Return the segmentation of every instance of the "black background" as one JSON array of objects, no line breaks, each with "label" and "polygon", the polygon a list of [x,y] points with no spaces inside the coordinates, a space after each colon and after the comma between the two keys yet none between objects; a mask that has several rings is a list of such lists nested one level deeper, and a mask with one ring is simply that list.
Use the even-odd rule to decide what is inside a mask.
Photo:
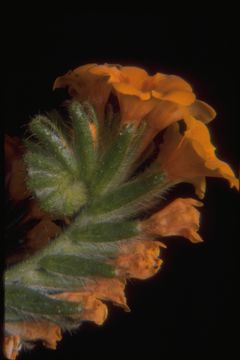
[{"label": "black background", "polygon": [[[55,78],[68,70],[89,62],[104,63],[116,63],[143,67],[152,74],[156,72],[171,73],[181,76],[192,84],[198,97],[210,103],[218,113],[217,119],[210,126],[213,143],[216,144],[219,157],[231,164],[236,173],[238,165],[237,99],[235,95],[235,28],[233,16],[235,10],[211,13],[206,8],[199,10],[197,5],[189,14],[154,9],[140,13],[77,10],[70,13],[49,15],[46,11],[39,16],[38,9],[30,14],[10,16],[6,31],[6,50],[7,65],[4,72],[6,76],[6,112],[5,131],[11,135],[23,134],[26,124],[35,113],[57,106],[65,97],[64,91],[52,93],[52,85]],[[108,319],[102,327],[85,323],[74,336],[66,335],[56,351],[38,348],[31,353],[23,353],[18,359],[62,359],[114,355],[152,355],[159,357],[190,355],[192,359],[212,354],[214,360],[221,353],[231,354],[236,344],[234,325],[236,314],[233,304],[236,286],[234,275],[236,270],[238,233],[237,212],[238,194],[227,186],[227,182],[219,179],[209,179],[204,209],[202,209],[201,232],[205,242],[199,245],[193,245],[181,238],[169,238],[165,241],[169,247],[163,253],[164,264],[161,271],[154,277],[144,282],[134,280],[129,281],[126,291],[131,313],[126,313],[110,305]],[[179,196],[194,196],[192,188],[187,185],[181,185],[170,193],[166,203]]]}]

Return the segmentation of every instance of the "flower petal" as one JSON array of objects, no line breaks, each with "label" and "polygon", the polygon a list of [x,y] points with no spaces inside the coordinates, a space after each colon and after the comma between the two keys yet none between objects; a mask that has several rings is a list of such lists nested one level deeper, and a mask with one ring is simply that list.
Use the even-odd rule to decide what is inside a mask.
[{"label": "flower petal", "polygon": [[119,68],[116,66],[108,64],[103,64],[105,65],[98,65],[94,67],[91,68],[90,71],[91,74],[98,75],[106,78],[108,83],[110,84],[123,81],[124,79],[124,78]]},{"label": "flower petal", "polygon": [[188,109],[191,115],[195,118],[207,124],[208,123],[213,120],[216,116],[216,111],[208,104],[202,101],[198,100],[197,100],[192,104],[190,105]]},{"label": "flower petal", "polygon": [[129,309],[126,302],[126,297],[124,291],[126,282],[124,280],[116,279],[111,279],[99,278],[101,279],[97,279],[94,283],[91,283],[84,288],[84,291],[90,292],[95,295],[96,298],[101,300],[110,301],[114,303],[114,304],[124,308],[125,310],[129,310]]},{"label": "flower petal", "polygon": [[9,360],[15,360],[19,352],[21,343],[20,337],[16,335],[17,336],[7,336],[4,338],[3,349],[4,356]]},{"label": "flower petal", "polygon": [[123,83],[114,83],[113,86],[116,91],[121,94],[135,96],[144,101],[149,100],[151,96],[151,93],[142,91],[135,87],[129,84]]},{"label": "flower petal", "polygon": [[23,341],[29,341],[31,342],[39,340],[43,342],[44,346],[51,349],[56,349],[57,343],[59,341],[62,339],[61,331],[60,327],[53,323],[43,320],[38,321],[30,321],[10,322],[5,325],[9,333],[19,336]]},{"label": "flower petal", "polygon": [[96,298],[95,294],[92,294],[88,292],[80,291],[82,292],[66,292],[54,295],[51,295],[55,298],[62,299],[75,302],[79,302],[83,306],[83,310],[81,314],[76,316],[78,317],[80,321],[92,321],[99,325],[102,325],[106,319],[108,314],[108,310],[106,305]]},{"label": "flower petal", "polygon": [[121,68],[121,73],[126,77],[126,81],[130,83],[136,88],[143,90],[142,88],[144,83],[149,77],[148,73],[145,70],[138,67],[128,66],[126,66]]},{"label": "flower petal", "polygon": [[198,183],[197,192],[203,196],[204,183],[200,179],[205,176],[214,177],[219,177],[224,178],[229,181],[230,186],[239,189],[239,181],[235,176],[229,165],[217,158],[215,154],[215,148],[211,143],[209,131],[205,124],[198,120],[190,116],[185,119],[187,129],[183,135],[180,133],[178,124],[172,124],[166,131],[163,144],[161,145],[159,157],[160,165],[166,172],[170,180],[177,181],[183,181],[190,182],[194,184]]},{"label": "flower petal", "polygon": [[204,205],[200,202],[191,198],[178,198],[171,203],[162,210],[156,213],[146,220],[142,222],[142,227],[144,232],[149,235],[168,236],[182,236],[188,239],[192,242],[195,243],[203,241],[201,237],[197,232],[199,228],[200,213],[196,208]]},{"label": "flower petal", "polygon": [[177,76],[170,75],[166,75],[164,78],[161,76],[155,81],[154,86],[152,90],[152,96],[157,99],[171,101],[181,105],[189,105],[195,100],[195,96],[190,85],[186,81],[181,78]]},{"label": "flower petal", "polygon": [[191,182],[195,189],[195,192],[199,199],[203,199],[205,195],[206,191],[206,178],[202,176],[198,177],[196,177],[191,179]]},{"label": "flower petal", "polygon": [[138,125],[145,116],[150,113],[154,106],[155,105],[153,100],[142,101],[139,97],[134,96],[130,95],[123,95],[122,93],[118,93],[117,95],[119,102],[121,113],[121,121],[122,123],[133,122]]},{"label": "flower petal", "polygon": [[86,64],[88,65],[81,66],[72,71],[67,72],[66,74],[57,78],[54,83],[53,88],[54,89],[67,87],[70,95],[76,99],[81,102],[88,101],[94,106],[99,118],[103,120],[105,106],[111,91],[111,86],[107,82],[107,80],[105,76],[95,74],[91,71],[98,66],[95,64]]},{"label": "flower petal", "polygon": [[171,101],[180,105],[183,105],[187,106],[192,104],[196,98],[194,94],[193,93],[189,91],[185,91],[175,90],[176,91],[169,92],[162,96],[162,100],[166,100]]},{"label": "flower petal", "polygon": [[159,259],[160,249],[162,247],[162,243],[157,241],[147,240],[135,240],[137,241],[127,242],[121,246],[120,255],[114,260],[119,276],[125,276],[129,278],[145,279],[150,277],[157,273],[163,261]]}]

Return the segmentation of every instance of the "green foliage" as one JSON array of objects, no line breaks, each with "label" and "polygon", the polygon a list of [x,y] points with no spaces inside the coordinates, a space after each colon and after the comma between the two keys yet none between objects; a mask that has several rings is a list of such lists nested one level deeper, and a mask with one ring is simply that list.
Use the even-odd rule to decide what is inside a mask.
[{"label": "green foliage", "polygon": [[108,222],[96,223],[98,224],[93,223],[79,228],[77,222],[76,225],[71,227],[70,231],[70,235],[73,239],[73,241],[78,243],[83,242],[97,242],[95,243],[104,242],[111,242],[130,238],[139,235],[138,225],[137,221],[124,221],[122,222],[114,222],[110,223]]},{"label": "green foliage", "polygon": [[48,296],[46,296],[40,292],[26,287],[11,284],[11,285],[6,286],[5,293],[5,300],[7,307],[17,309],[20,311],[27,312],[34,314],[42,314],[47,315],[51,314],[56,315],[68,315],[80,312],[82,308],[79,304],[51,298]]},{"label": "green foliage", "polygon": [[135,131],[134,125],[130,124],[123,127],[118,134],[114,142],[110,148],[100,158],[98,162],[98,166],[93,178],[92,185],[92,191],[95,196],[101,194],[114,187],[119,183],[119,179],[121,179],[122,173],[125,169],[126,156],[134,135]]},{"label": "green foliage", "polygon": [[[31,136],[25,143],[27,150],[24,159],[27,169],[27,186],[39,203],[42,209],[59,219],[69,217],[70,225],[45,248],[39,251],[28,260],[10,268],[5,275],[5,287],[6,321],[14,321],[18,319],[47,318],[70,329],[75,323],[68,315],[81,312],[81,304],[53,299],[50,295],[57,292],[78,290],[95,277],[111,278],[118,275],[114,265],[114,260],[119,254],[121,242],[141,236],[137,218],[150,206],[158,200],[168,185],[163,173],[153,168],[148,169],[138,175],[134,174],[136,167],[139,167],[146,157],[139,158],[139,150],[145,131],[145,123],[137,128],[134,124],[120,125],[119,116],[109,109],[105,120],[99,124],[93,109],[89,104],[80,104],[76,101],[71,101],[68,107],[69,117],[65,129],[59,113],[54,111],[44,115],[37,115],[29,125]],[[72,128],[68,127],[72,122]]]},{"label": "green foliage", "polygon": [[[74,142],[73,146],[80,170],[80,177],[87,181],[89,180],[95,167],[96,163],[96,158],[98,127],[96,116],[93,110],[89,104],[82,105],[75,101],[73,101],[69,106],[69,112],[72,122],[74,133]],[[96,139],[92,136],[91,127],[90,129],[91,124],[96,130]]]},{"label": "green foliage", "polygon": [[98,261],[88,259],[74,255],[50,255],[42,258],[39,262],[40,267],[50,272],[73,276],[75,277],[82,276],[86,277],[91,276],[113,277],[115,273],[114,267],[108,264]]},{"label": "green foliage", "polygon": [[46,116],[38,115],[31,121],[30,125],[30,129],[33,134],[40,142],[44,149],[51,153],[55,157],[57,161],[59,161],[66,170],[70,172],[74,175],[77,175],[77,163],[75,159],[72,155],[72,152],[63,135],[53,122],[50,121]]},{"label": "green foliage", "polygon": [[107,219],[112,221],[118,219],[118,220],[133,216],[153,205],[153,201],[157,199],[164,189],[165,176],[162,174],[152,174],[150,173],[135,179],[124,184],[123,185],[101,197],[95,199],[85,211],[84,215],[87,219],[89,216],[93,222],[95,217],[95,221],[104,221]]}]

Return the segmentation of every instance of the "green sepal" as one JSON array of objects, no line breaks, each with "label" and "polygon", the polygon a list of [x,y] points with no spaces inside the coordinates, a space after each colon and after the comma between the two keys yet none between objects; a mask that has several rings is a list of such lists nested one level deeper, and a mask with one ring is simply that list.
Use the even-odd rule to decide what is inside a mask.
[{"label": "green sepal", "polygon": [[61,112],[55,109],[52,110],[47,112],[46,111],[46,115],[54,124],[64,136],[68,144],[72,144],[73,138],[72,127],[71,122],[66,113],[61,113]]},{"label": "green sepal", "polygon": [[[65,216],[70,217],[74,215],[87,201],[87,196],[85,187],[82,183],[76,182],[75,183],[69,182],[68,183],[66,178],[65,180],[58,184],[58,187],[38,188],[35,187],[33,191],[40,202],[41,208],[45,211],[59,217],[60,218]],[[34,184],[31,184],[31,180],[28,180],[27,183],[30,188]]]},{"label": "green sepal", "polygon": [[121,222],[115,223],[117,222],[110,223],[106,222],[94,224],[90,224],[84,227],[78,227],[77,224],[72,227],[69,233],[69,236],[73,242],[92,242],[96,243],[101,242],[112,242],[133,237],[139,234],[138,223],[137,221],[125,221]]},{"label": "green sepal", "polygon": [[6,322],[15,321],[25,320],[25,318],[21,312],[20,312],[16,309],[6,306],[5,305],[4,317]]},{"label": "green sepal", "polygon": [[40,207],[45,211],[59,217],[70,216],[74,215],[87,201],[87,191],[85,186],[81,181],[76,179],[72,174],[64,168],[62,164],[58,162],[52,157],[47,155],[43,149],[41,154],[41,147],[39,150],[39,145],[28,142],[27,146],[30,150],[25,154],[24,159],[27,166],[27,172],[28,176],[26,182],[27,187],[37,198],[40,203]]},{"label": "green sepal", "polygon": [[100,153],[104,153],[111,147],[114,142],[117,135],[118,134],[121,122],[120,115],[119,113],[114,113],[113,108],[111,104],[107,104],[106,109],[106,114],[103,120],[103,121],[100,122],[99,127],[99,132],[100,132],[99,136],[100,140],[99,143]]},{"label": "green sepal", "polygon": [[83,256],[89,257],[91,256],[92,258],[99,257],[107,259],[116,257],[119,253],[119,246],[117,242],[84,242],[86,241],[80,242],[76,241],[75,243],[78,248],[78,253],[82,255]]},{"label": "green sepal", "polygon": [[96,128],[97,133],[98,129],[97,121],[94,110],[90,105],[86,103],[82,105],[77,101],[72,101],[69,106],[68,109],[71,120],[72,118],[72,122],[74,133],[74,145],[75,153],[77,157],[78,161],[78,165],[80,168],[80,175],[83,180],[88,180],[92,173],[95,167],[96,163],[97,137],[94,139],[91,132],[90,125],[93,124]]},{"label": "green sepal", "polygon": [[47,292],[57,291],[55,290],[62,291],[74,291],[74,289],[78,289],[82,287],[86,284],[86,280],[82,278],[78,277],[64,276],[64,274],[58,275],[60,274],[54,274],[41,269],[29,273],[24,275],[21,280],[21,283],[26,286],[29,286],[36,289],[43,289]]},{"label": "green sepal", "polygon": [[82,309],[81,305],[71,302],[51,298],[33,289],[21,286],[9,284],[5,286],[5,302],[6,306],[12,308],[22,311],[35,314],[62,315],[69,315],[79,313]]},{"label": "green sepal", "polygon": [[59,161],[66,170],[70,171],[74,175],[78,176],[78,170],[77,163],[72,150],[65,138],[61,132],[54,123],[50,121],[47,117],[42,115],[38,115],[31,121],[29,126],[31,131],[35,137],[39,140],[42,146],[44,147],[55,157],[55,161]]},{"label": "green sepal", "polygon": [[55,273],[63,274],[69,276],[96,276],[111,277],[115,276],[115,270],[113,266],[109,264],[80,257],[81,256],[67,255],[50,255],[42,258],[39,262],[40,267],[41,267],[48,271]]},{"label": "green sepal", "polygon": [[121,186],[113,191],[108,193],[92,202],[92,204],[86,209],[84,214],[86,219],[91,219],[96,218],[96,222],[100,221],[104,221],[105,218],[112,221],[114,219],[123,219],[137,214],[150,205],[152,206],[152,201],[156,200],[166,188],[166,178],[163,173],[155,174],[150,173],[139,177]]},{"label": "green sepal", "polygon": [[136,129],[133,124],[129,124],[122,127],[119,132],[113,144],[99,160],[97,169],[94,175],[92,183],[92,191],[94,195],[101,194],[114,187],[121,181],[124,173],[126,165],[125,164],[128,159],[126,157],[130,145],[133,139]]},{"label": "green sepal", "polygon": [[44,148],[40,147],[40,145],[33,142],[28,141],[26,142],[25,143],[28,150],[25,154],[24,153],[23,159],[29,169],[41,172],[40,171],[57,176],[57,175],[62,176],[62,174],[69,174],[57,160],[56,162],[56,158],[47,153]]}]

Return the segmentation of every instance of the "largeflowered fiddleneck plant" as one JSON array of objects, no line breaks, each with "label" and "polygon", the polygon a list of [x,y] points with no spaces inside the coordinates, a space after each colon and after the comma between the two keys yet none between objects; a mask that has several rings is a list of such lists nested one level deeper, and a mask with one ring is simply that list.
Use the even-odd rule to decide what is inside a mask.
[{"label": "largeflowered fiddleneck plant", "polygon": [[[190,85],[181,78],[158,73],[151,77],[140,68],[89,64],[78,68],[55,80],[54,89],[66,86],[72,99],[68,100],[64,114],[56,111],[34,117],[29,125],[31,136],[24,140],[24,149],[18,159],[26,169],[19,173],[14,153],[15,142],[7,138],[7,154],[11,154],[11,164],[8,169],[8,190],[14,201],[20,201],[32,194],[27,219],[35,218],[40,220],[27,236],[32,241],[40,235],[44,246],[26,259],[7,269],[5,276],[5,354],[10,359],[15,358],[21,345],[29,346],[40,339],[46,347],[54,348],[61,337],[61,331],[70,330],[79,326],[82,321],[92,321],[101,325],[107,317],[107,307],[104,301],[110,301],[128,311],[124,290],[127,278],[147,279],[158,271],[162,263],[160,257],[163,237],[180,235],[195,243],[203,241],[198,232],[200,215],[197,208],[203,205],[199,200],[180,197],[161,210],[161,197],[174,185],[181,182],[188,182],[194,185],[198,197],[204,198],[206,176],[226,178],[231,186],[239,189],[239,183],[230,167],[216,157],[207,125],[216,115],[214,109],[202,101],[197,100]],[[117,113],[111,103],[112,94],[117,98],[119,110]],[[163,139],[159,146],[154,139],[164,129]],[[62,230],[56,225],[55,220],[60,220],[66,224]],[[185,121],[185,130],[180,130],[179,121]],[[68,129],[63,125],[67,123],[72,125]]]}]

